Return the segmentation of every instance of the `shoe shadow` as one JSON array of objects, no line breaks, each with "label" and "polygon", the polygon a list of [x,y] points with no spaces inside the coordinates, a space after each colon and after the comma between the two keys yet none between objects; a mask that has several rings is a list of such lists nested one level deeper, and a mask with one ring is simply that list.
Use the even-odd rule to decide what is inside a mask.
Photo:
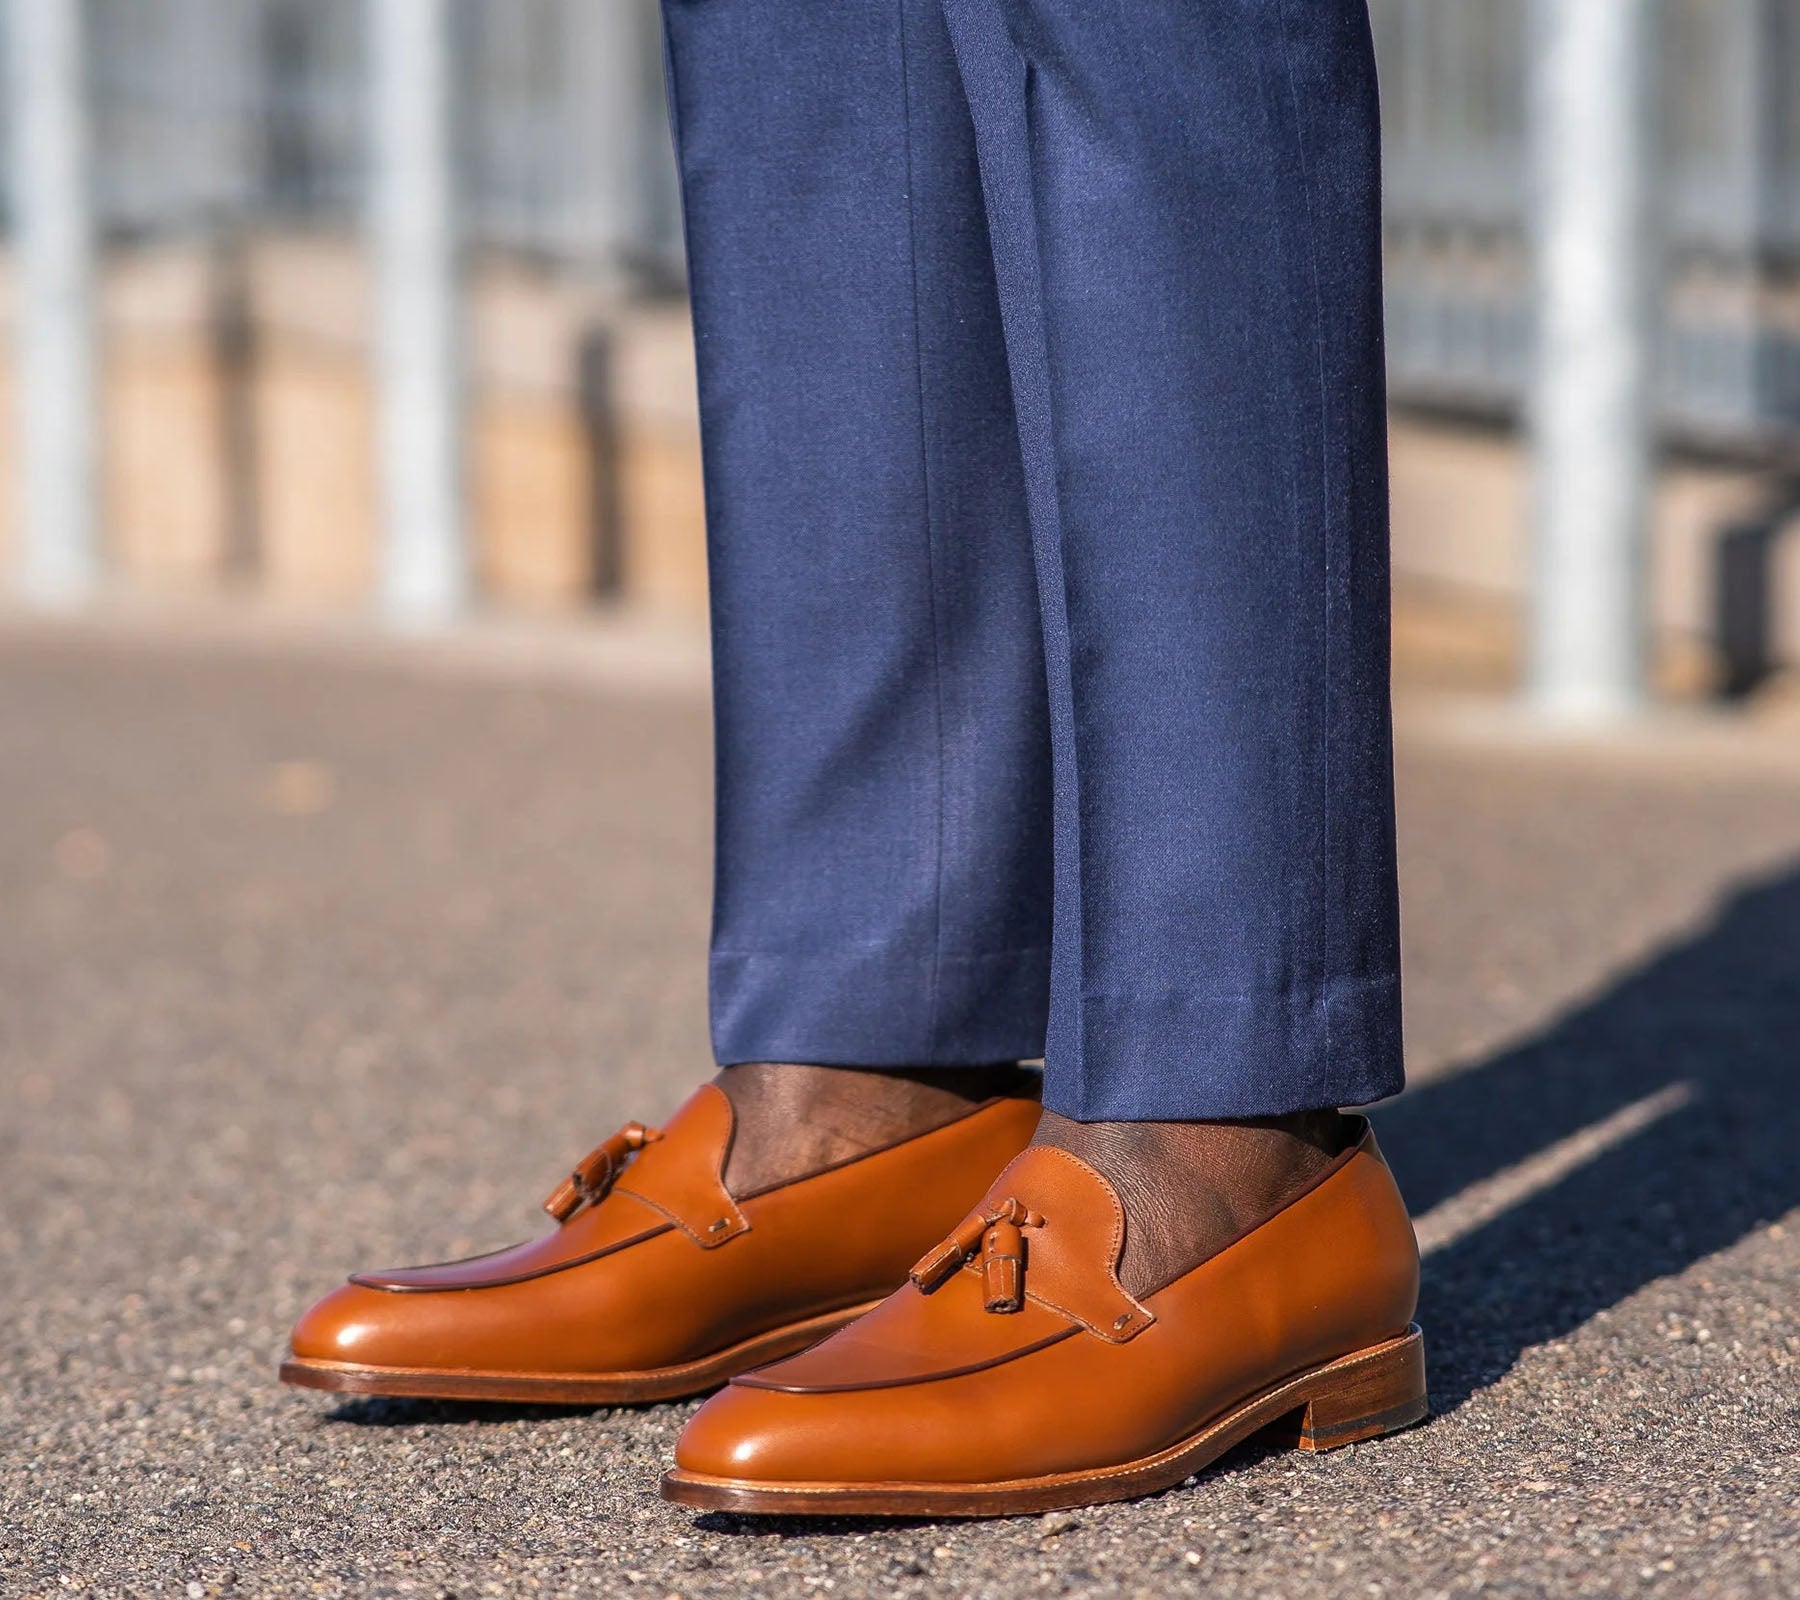
[{"label": "shoe shadow", "polygon": [[1462,1229],[1452,1220],[1440,1249],[1428,1238],[1419,1319],[1429,1342],[1434,1413],[1442,1415],[1503,1375],[1526,1349],[1569,1332],[1657,1278],[1676,1273],[1800,1205],[1800,892],[1800,867],[1792,867],[1731,892],[1704,930],[1670,947],[1525,1041],[1440,1081],[1419,1087],[1375,1114],[1381,1140],[1417,1217],[1524,1163],[1542,1162],[1564,1140],[1589,1142],[1543,1185]]},{"label": "shoe shadow", "polygon": [[698,1530],[730,1537],[767,1538],[821,1538],[909,1531],[948,1526],[972,1519],[924,1516],[812,1516],[710,1511],[693,1513],[692,1526]]},{"label": "shoe shadow", "polygon": [[510,1421],[544,1421],[570,1417],[585,1417],[610,1408],[594,1405],[564,1405],[477,1401],[459,1401],[370,1396],[341,1401],[321,1417],[321,1422],[385,1428],[503,1423]]}]

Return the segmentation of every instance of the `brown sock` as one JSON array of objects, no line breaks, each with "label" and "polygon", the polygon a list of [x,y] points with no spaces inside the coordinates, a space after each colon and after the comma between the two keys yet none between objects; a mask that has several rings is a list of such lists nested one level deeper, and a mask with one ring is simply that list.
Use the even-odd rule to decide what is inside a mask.
[{"label": "brown sock", "polygon": [[1040,1074],[1012,1063],[980,1067],[890,1070],[776,1063],[752,1063],[723,1068],[713,1080],[732,1101],[738,1125],[724,1176],[733,1194],[743,1197],[924,1132],[959,1118],[984,1099],[1003,1094],[1037,1098]]},{"label": "brown sock", "polygon": [[1127,1220],[1119,1278],[1127,1291],[1138,1297],[1160,1289],[1278,1211],[1312,1184],[1346,1145],[1351,1122],[1336,1110],[1309,1111],[1289,1116],[1225,1122],[1077,1122],[1046,1109],[1033,1142],[1064,1148],[1100,1172],[1118,1192]]}]

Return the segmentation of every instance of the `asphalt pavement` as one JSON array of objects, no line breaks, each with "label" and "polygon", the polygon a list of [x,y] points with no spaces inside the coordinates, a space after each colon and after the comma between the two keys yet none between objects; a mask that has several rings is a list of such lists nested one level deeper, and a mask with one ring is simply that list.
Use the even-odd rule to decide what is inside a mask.
[{"label": "asphalt pavement", "polygon": [[0,1595],[1018,1596],[1796,1596],[1800,1579],[1800,773],[1764,735],[1690,729],[1598,750],[1545,742],[1438,709],[1406,719],[1400,762],[1412,1089],[1376,1117],[1422,1231],[1433,1418],[1407,1434],[1318,1457],[1244,1450],[1189,1485],[1134,1505],[996,1523],[768,1523],[667,1507],[654,1486],[690,1406],[563,1410],[340,1399],[278,1387],[273,1376],[291,1318],[350,1268],[459,1255],[526,1235],[548,1182],[621,1120],[662,1115],[708,1070],[703,1011],[709,821],[707,710],[690,674],[556,670],[450,645],[361,652],[125,629],[0,627]]}]

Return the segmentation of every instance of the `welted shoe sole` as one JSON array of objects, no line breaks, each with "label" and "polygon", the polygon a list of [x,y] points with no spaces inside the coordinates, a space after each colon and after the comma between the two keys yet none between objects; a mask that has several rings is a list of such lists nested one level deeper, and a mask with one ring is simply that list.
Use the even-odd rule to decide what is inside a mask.
[{"label": "welted shoe sole", "polygon": [[326,1359],[290,1357],[279,1368],[280,1381],[296,1386],[344,1394],[404,1398],[563,1404],[634,1404],[683,1398],[707,1392],[747,1370],[798,1352],[857,1318],[878,1301],[790,1323],[691,1362],[638,1371],[579,1374],[372,1366]]},{"label": "welted shoe sole", "polygon": [[1429,1413],[1422,1334],[1415,1324],[1403,1335],[1295,1375],[1236,1405],[1191,1436],[1153,1455],[1114,1465],[1006,1481],[960,1483],[880,1482],[767,1482],[719,1477],[672,1468],[660,1482],[663,1498],[696,1509],[749,1514],[926,1517],[998,1517],[1077,1508],[1153,1494],[1178,1485],[1254,1435],[1286,1447],[1319,1452],[1392,1433],[1423,1420]]}]

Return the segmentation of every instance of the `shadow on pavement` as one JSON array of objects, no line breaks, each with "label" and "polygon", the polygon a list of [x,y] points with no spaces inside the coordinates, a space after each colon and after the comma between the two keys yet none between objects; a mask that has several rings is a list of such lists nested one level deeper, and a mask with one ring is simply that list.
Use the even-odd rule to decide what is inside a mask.
[{"label": "shadow on pavement", "polygon": [[609,1408],[591,1405],[561,1405],[476,1401],[450,1401],[393,1397],[361,1397],[342,1402],[321,1417],[320,1422],[379,1427],[438,1426],[478,1423],[487,1424],[519,1420],[538,1421],[567,1417],[584,1417]]},{"label": "shadow on pavement", "polygon": [[1376,1114],[1380,1135],[1415,1215],[1660,1091],[1687,1088],[1688,1101],[1426,1258],[1420,1315],[1431,1353],[1434,1412],[1447,1412],[1507,1372],[1525,1349],[1565,1334],[1653,1280],[1686,1268],[1800,1204],[1800,875],[1793,866],[1730,894],[1707,929],[1666,950],[1521,1044],[1439,1082],[1423,1086]]}]

